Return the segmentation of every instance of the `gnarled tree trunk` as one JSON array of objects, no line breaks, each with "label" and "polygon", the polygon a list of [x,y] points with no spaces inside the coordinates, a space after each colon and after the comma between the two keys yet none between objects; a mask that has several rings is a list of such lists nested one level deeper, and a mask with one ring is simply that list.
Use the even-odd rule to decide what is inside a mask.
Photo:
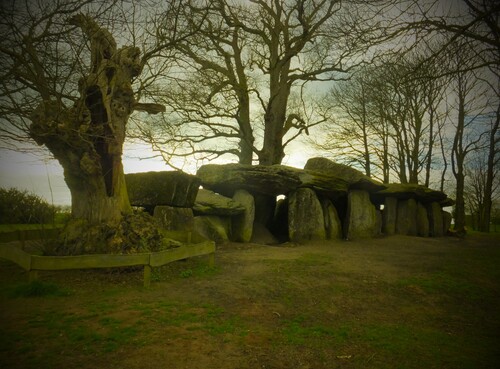
[{"label": "gnarled tree trunk", "polygon": [[131,84],[132,78],[140,74],[143,66],[138,48],[127,46],[117,49],[116,42],[108,31],[98,26],[90,17],[80,14],[71,18],[70,23],[79,26],[90,41],[91,49],[91,69],[88,75],[81,78],[79,82],[79,97],[72,107],[65,106],[62,101],[55,99],[42,102],[32,115],[31,136],[38,144],[46,146],[63,167],[65,180],[72,194],[72,214],[74,218],[83,218],[91,224],[97,224],[102,222],[117,223],[123,215],[131,212],[124,177],[122,162],[122,150],[125,137],[125,128],[129,117],[134,109],[148,111],[152,113],[162,111],[159,106],[135,103]]}]

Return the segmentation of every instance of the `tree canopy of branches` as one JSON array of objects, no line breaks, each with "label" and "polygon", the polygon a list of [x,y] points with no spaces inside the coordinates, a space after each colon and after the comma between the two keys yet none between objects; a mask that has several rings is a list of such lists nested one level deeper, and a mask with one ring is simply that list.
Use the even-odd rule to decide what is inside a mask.
[{"label": "tree canopy of branches", "polygon": [[438,111],[438,106],[444,94],[444,80],[435,79],[431,72],[438,67],[429,63],[416,77],[415,67],[421,64],[423,56],[414,53],[398,57],[397,61],[391,58],[385,59],[379,64],[375,64],[356,70],[351,79],[336,84],[332,90],[329,99],[330,103],[336,107],[335,119],[328,124],[330,129],[328,134],[316,141],[317,147],[331,151],[333,155],[344,157],[349,164],[358,163],[367,175],[377,177],[388,184],[392,173],[400,183],[423,183],[429,185],[436,135],[442,124],[444,114]]},{"label": "tree canopy of branches", "polygon": [[[287,145],[312,127],[324,121],[324,117],[313,114],[307,109],[306,92],[311,88],[318,89],[319,82],[345,78],[347,73],[356,65],[361,63],[371,47],[388,38],[387,31],[380,23],[380,16],[389,6],[382,1],[368,1],[252,0],[247,2],[228,0],[186,0],[175,16],[167,13],[157,19],[155,30],[160,40],[173,46],[176,51],[165,55],[176,63],[170,76],[159,81],[154,93],[161,94],[163,103],[173,112],[162,123],[155,120],[151,125],[140,125],[140,136],[146,137],[155,148],[169,156],[168,150],[184,145],[186,155],[197,154],[212,158],[227,154],[236,155],[240,163],[251,163],[257,157],[260,164],[276,164],[282,161]],[[197,30],[181,41],[175,40],[175,29]]]},{"label": "tree canopy of branches", "polygon": [[125,138],[125,128],[130,114],[135,110],[145,110],[153,114],[162,110],[161,106],[143,104],[136,101],[132,88],[132,82],[141,72],[144,62],[140,57],[140,49],[130,46],[118,47],[115,39],[107,29],[100,26],[95,20],[106,11],[105,3],[59,0],[54,2],[36,1],[1,3],[2,16],[0,22],[0,57],[2,68],[0,78],[1,88],[0,106],[1,138],[10,142],[32,139],[40,145],[45,145],[63,167],[65,180],[72,194],[72,217],[85,219],[91,224],[119,221],[123,215],[131,212],[124,180],[122,161],[122,149]]},{"label": "tree canopy of branches", "polygon": [[[487,145],[483,148],[489,152],[486,156],[487,164],[485,183],[481,221],[479,227],[483,231],[489,231],[493,189],[496,172],[494,168],[498,165],[500,147],[500,134],[498,130],[500,118],[500,3],[486,0],[464,0],[458,3],[460,10],[452,14],[446,14],[446,16],[434,16],[432,10],[439,2],[434,2],[428,7],[421,8],[420,20],[413,22],[411,26],[427,34],[445,34],[449,42],[443,47],[435,51],[434,57],[438,57],[453,48],[458,43],[466,46],[473,54],[473,62],[455,64],[455,68],[450,69],[448,73],[462,75],[468,71],[487,70],[490,75],[483,80],[493,92],[493,100],[490,104],[493,118],[491,122],[487,136]],[[463,227],[460,223],[457,227]]]}]

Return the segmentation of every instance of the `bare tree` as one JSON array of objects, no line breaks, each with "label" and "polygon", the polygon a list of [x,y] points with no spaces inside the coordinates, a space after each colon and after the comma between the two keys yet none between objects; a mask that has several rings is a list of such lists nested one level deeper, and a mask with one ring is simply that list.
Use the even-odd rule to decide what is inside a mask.
[{"label": "bare tree", "polygon": [[[485,196],[488,190],[489,192],[487,180],[488,157],[489,151],[484,146],[472,155],[468,162],[465,172],[466,172],[464,197],[466,206],[472,218],[474,229],[486,232],[490,231],[483,228],[485,223],[483,216],[491,213],[491,209],[485,212],[485,198],[491,199],[492,203],[500,198],[500,181],[498,176],[494,178],[494,181],[491,185],[491,196]],[[490,218],[487,222],[489,230],[490,222]]]},{"label": "bare tree", "polygon": [[2,140],[10,142],[31,139],[40,145],[45,145],[64,168],[64,176],[72,196],[72,217],[84,219],[90,224],[105,222],[117,223],[123,215],[131,212],[125,184],[121,159],[127,121],[133,110],[142,110],[153,114],[163,110],[161,106],[154,104],[144,104],[137,101],[132,88],[132,81],[141,73],[144,63],[138,48],[130,46],[119,47],[111,33],[96,22],[93,17],[104,13],[113,4],[105,2],[58,0],[53,2],[35,1],[2,3],[0,57],[3,66],[0,78],[1,87],[0,112]]},{"label": "bare tree", "polygon": [[337,82],[325,99],[333,108],[332,117],[325,126],[327,133],[313,140],[313,145],[317,148],[324,151],[346,164],[362,168],[367,176],[372,176],[373,167],[379,165],[372,157],[377,151],[376,146],[378,145],[376,125],[373,120],[377,118],[374,112],[373,95],[374,83],[371,78],[374,71],[374,67],[363,67],[353,73],[349,80]]},{"label": "bare tree", "polygon": [[424,40],[436,34],[440,34],[447,38],[447,42],[437,49],[429,58],[440,58],[454,48],[457,42],[467,42],[474,55],[474,62],[455,64],[453,67],[444,72],[449,75],[475,70],[487,70],[490,75],[487,80],[492,90],[496,92],[495,101],[492,108],[493,116],[497,116],[492,121],[489,132],[487,169],[484,173],[486,186],[484,193],[484,200],[483,213],[480,217],[481,221],[480,229],[484,231],[489,231],[489,226],[492,201],[492,185],[495,175],[495,166],[498,162],[498,114],[500,110],[500,97],[498,91],[500,60],[500,4],[494,1],[484,0],[463,0],[458,2],[451,8],[438,10],[442,2],[432,1],[423,5],[415,2],[417,13],[416,17],[417,21],[410,22],[410,27],[417,30]]},{"label": "bare tree", "polygon": [[[168,138],[165,142],[187,143],[188,151],[213,156],[228,154],[237,155],[241,163],[251,163],[255,157],[264,165],[280,163],[284,156],[285,147],[296,138],[309,131],[311,127],[324,121],[324,117],[307,114],[306,109],[290,109],[290,96],[298,96],[299,101],[303,100],[309,86],[317,87],[319,82],[345,78],[347,72],[362,61],[363,53],[376,44],[390,37],[381,26],[380,16],[388,6],[385,2],[330,1],[290,0],[285,1],[257,0],[246,2],[227,0],[186,0],[177,24],[190,29],[199,27],[192,37],[173,43],[170,22],[157,21],[157,32],[163,41],[174,45],[176,52],[170,55],[177,64],[174,73],[167,81],[165,104],[171,108],[170,124],[177,124],[182,135]],[[147,133],[151,143],[157,144],[155,127],[142,125],[142,133]],[[226,139],[222,145],[220,138]]]},{"label": "bare tree", "polygon": [[[465,185],[465,171],[466,159],[471,152],[475,151],[485,134],[484,128],[478,122],[483,118],[487,108],[487,101],[484,101],[485,87],[478,75],[479,71],[465,68],[453,74],[452,79],[452,86],[456,99],[454,106],[457,116],[452,118],[454,128],[453,141],[451,149],[452,154],[451,156],[452,172],[455,178],[456,183],[455,192],[456,199],[455,210],[455,223],[454,228],[459,235],[466,234],[465,221],[465,201],[464,197]],[[474,60],[474,54],[470,44],[463,42],[457,42],[456,47],[456,52],[452,52],[450,56],[450,61],[456,66],[463,67]]]}]

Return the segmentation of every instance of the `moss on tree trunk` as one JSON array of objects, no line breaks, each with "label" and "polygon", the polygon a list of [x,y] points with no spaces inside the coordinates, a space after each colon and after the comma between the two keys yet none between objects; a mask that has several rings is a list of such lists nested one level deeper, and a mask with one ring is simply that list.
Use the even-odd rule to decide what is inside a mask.
[{"label": "moss on tree trunk", "polygon": [[88,73],[79,79],[79,96],[71,106],[66,106],[60,98],[54,98],[42,101],[32,114],[31,137],[40,145],[45,145],[63,167],[65,180],[72,194],[72,215],[74,219],[83,220],[89,227],[105,223],[111,227],[118,225],[124,216],[132,212],[127,193],[122,163],[122,153],[127,121],[134,110],[142,110],[152,113],[163,111],[162,107],[155,104],[143,104],[135,101],[131,83],[133,78],[140,74],[143,66],[139,48],[126,46],[118,49],[112,35],[106,29],[100,28],[92,18],[81,14],[70,18],[70,23],[79,27],[90,41],[91,53],[91,64]]}]

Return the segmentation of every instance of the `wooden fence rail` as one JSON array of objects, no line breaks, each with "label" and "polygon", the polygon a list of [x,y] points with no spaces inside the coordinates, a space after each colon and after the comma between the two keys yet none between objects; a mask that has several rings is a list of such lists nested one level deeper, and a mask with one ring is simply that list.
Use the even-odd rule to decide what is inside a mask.
[{"label": "wooden fence rail", "polygon": [[[6,259],[15,263],[28,272],[29,280],[32,281],[36,279],[38,275],[38,271],[49,271],[79,269],[89,269],[140,266],[144,266],[144,286],[149,288],[151,281],[151,276],[152,268],[162,266],[171,262],[196,256],[209,255],[209,264],[212,268],[215,263],[215,242],[205,240],[197,243],[188,243],[178,247],[159,252],[131,254],[99,254],[72,256],[42,256],[32,255],[22,250],[18,247],[14,245],[0,245],[0,258]],[[33,234],[26,230],[22,239],[19,233],[17,234],[18,238],[14,238],[14,235],[9,235],[5,237],[5,233],[0,235],[0,242],[10,242],[30,239],[33,240],[38,238],[31,238]],[[189,241],[191,237],[189,234],[187,237]],[[16,231],[8,233],[16,233]]]}]

